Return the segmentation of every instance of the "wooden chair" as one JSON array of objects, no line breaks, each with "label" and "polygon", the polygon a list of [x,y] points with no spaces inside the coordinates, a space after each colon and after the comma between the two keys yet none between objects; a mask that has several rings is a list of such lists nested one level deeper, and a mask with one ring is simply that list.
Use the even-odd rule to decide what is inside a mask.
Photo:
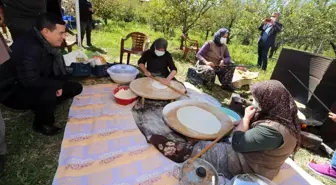
[{"label": "wooden chair", "polygon": [[[150,42],[149,38],[146,34],[138,32],[133,32],[129,34],[126,37],[121,39],[120,56],[120,63],[122,63],[123,58],[123,54],[125,53],[129,54],[127,56],[127,64],[129,64],[131,54],[137,54],[141,55],[143,52],[149,48],[149,44]],[[132,44],[131,48],[125,48],[125,41],[129,39],[131,36],[132,40]]]},{"label": "wooden chair", "polygon": [[196,55],[199,50],[199,45],[197,40],[193,40],[188,37],[187,35],[183,34],[181,35],[183,36],[181,36],[183,40],[184,44],[183,51],[184,49],[184,56],[182,57],[186,58],[189,51],[194,51]]},{"label": "wooden chair", "polygon": [[[72,52],[72,47],[76,45],[77,43],[77,39],[75,41],[70,41],[72,42],[68,41],[71,39],[64,39],[64,40],[61,46],[62,49],[67,49],[68,54],[70,52]],[[70,29],[66,28],[66,33],[67,33],[73,36],[75,35]],[[77,37],[77,36],[76,34],[76,39]]]}]

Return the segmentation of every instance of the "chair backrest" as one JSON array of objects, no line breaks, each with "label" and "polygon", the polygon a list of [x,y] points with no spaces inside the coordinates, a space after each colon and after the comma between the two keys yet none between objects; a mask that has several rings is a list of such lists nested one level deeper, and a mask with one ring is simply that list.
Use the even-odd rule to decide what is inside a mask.
[{"label": "chair backrest", "polygon": [[131,35],[132,41],[132,46],[131,50],[136,51],[142,51],[144,50],[144,46],[148,38],[146,34],[139,32],[133,32],[128,35]]}]

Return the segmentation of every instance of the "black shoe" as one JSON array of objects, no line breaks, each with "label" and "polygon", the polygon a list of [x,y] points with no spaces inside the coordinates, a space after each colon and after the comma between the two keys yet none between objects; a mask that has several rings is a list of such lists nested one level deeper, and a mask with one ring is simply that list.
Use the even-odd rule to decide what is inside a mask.
[{"label": "black shoe", "polygon": [[231,85],[222,85],[221,87],[222,89],[230,92],[234,92],[235,90],[235,88]]},{"label": "black shoe", "polygon": [[44,126],[33,126],[33,129],[37,132],[39,132],[43,134],[48,136],[52,136],[57,134],[61,132],[62,130],[61,128],[54,126],[46,125],[42,125]]},{"label": "black shoe", "polygon": [[0,155],[0,176],[4,170],[5,164],[5,155]]}]

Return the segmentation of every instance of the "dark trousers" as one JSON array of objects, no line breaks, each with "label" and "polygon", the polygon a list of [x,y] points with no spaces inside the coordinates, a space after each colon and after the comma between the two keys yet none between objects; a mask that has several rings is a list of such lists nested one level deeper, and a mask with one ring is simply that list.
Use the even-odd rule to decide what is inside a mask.
[{"label": "dark trousers", "polygon": [[267,55],[270,48],[270,46],[268,45],[262,44],[258,44],[258,67],[261,67],[263,71],[264,70],[268,69],[267,68],[267,64],[268,60]]},{"label": "dark trousers", "polygon": [[86,39],[87,45],[92,45],[91,40],[92,25],[92,21],[82,21],[80,22],[81,30],[81,41],[83,42],[84,36],[86,33]]},{"label": "dark trousers", "polygon": [[55,123],[54,112],[57,104],[64,100],[71,98],[81,93],[83,88],[82,85],[76,82],[72,82],[68,81],[69,82],[65,82],[62,88],[63,92],[61,97],[56,97],[56,90],[53,88],[27,88],[21,87],[23,88],[17,90],[8,98],[2,103],[5,105],[13,109],[24,110],[32,110],[35,115],[34,119],[34,123],[33,123],[35,127],[39,127],[43,125],[52,125]]}]

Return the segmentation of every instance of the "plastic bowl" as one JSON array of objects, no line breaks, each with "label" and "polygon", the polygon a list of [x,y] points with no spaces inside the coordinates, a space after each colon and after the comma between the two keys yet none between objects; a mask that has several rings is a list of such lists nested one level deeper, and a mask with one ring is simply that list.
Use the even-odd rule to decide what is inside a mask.
[{"label": "plastic bowl", "polygon": [[115,89],[114,88],[113,94],[117,104],[124,105],[128,105],[132,103],[137,100],[138,97],[136,96],[135,98],[129,99],[124,99],[118,98],[114,95],[120,91],[118,90],[125,89],[123,90],[127,90],[130,88],[127,86],[120,86],[118,87]]},{"label": "plastic bowl", "polygon": [[232,121],[237,121],[241,120],[241,119],[240,115],[230,109],[223,107],[219,108],[230,117]]},{"label": "plastic bowl", "polygon": [[119,84],[127,84],[133,81],[139,73],[139,70],[133,66],[124,64],[116,64],[118,65],[114,65],[107,69],[107,72],[110,76],[113,81]]}]

